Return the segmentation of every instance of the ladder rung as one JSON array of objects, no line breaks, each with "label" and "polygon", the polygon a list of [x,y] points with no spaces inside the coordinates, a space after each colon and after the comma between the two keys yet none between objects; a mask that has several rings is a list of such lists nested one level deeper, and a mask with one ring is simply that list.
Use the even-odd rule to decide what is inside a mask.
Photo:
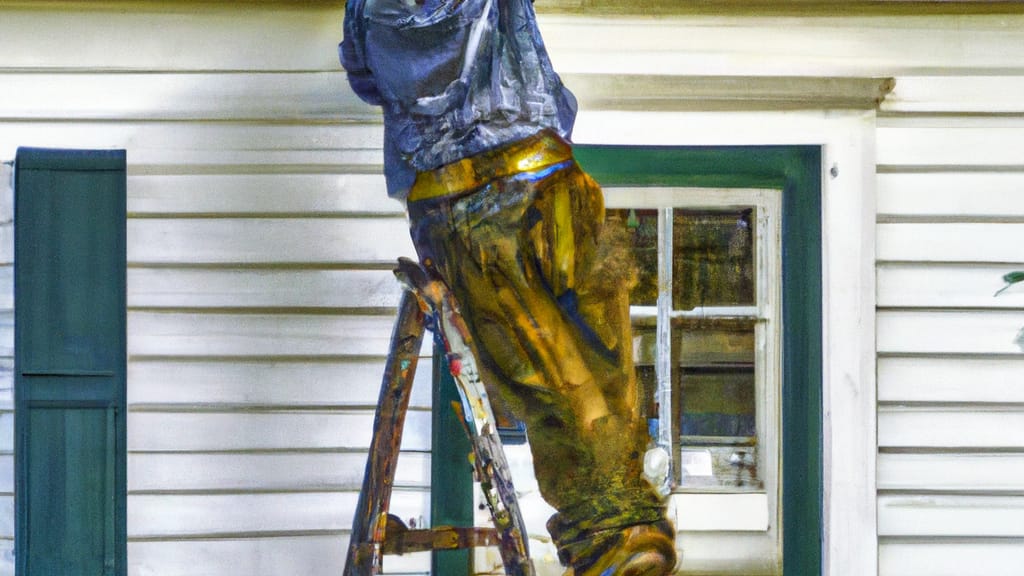
[{"label": "ladder rung", "polygon": [[432,529],[414,530],[394,530],[387,533],[382,548],[383,554],[402,554],[433,550],[450,550],[486,546],[497,546],[499,542],[499,533],[493,528],[488,528],[440,526]]}]

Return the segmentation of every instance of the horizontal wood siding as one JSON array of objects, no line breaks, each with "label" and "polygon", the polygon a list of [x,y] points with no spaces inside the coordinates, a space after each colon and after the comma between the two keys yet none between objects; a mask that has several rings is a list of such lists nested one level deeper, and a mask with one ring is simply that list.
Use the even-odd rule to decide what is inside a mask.
[{"label": "horizontal wood siding", "polygon": [[996,540],[964,540],[931,538],[927,539],[892,539],[880,549],[880,562],[885,568],[886,573],[905,576],[1017,576],[1024,561],[1024,546],[1014,539]]},{"label": "horizontal wood siding", "polygon": [[[192,492],[233,490],[274,491],[291,490],[307,492],[347,490],[358,489],[361,485],[367,454],[363,451],[325,453],[313,450],[306,452],[299,451],[203,452],[182,451],[176,452],[137,452],[131,462],[129,488],[137,493],[159,494],[170,484],[176,484],[178,490]],[[409,452],[400,459],[396,473],[395,485],[403,488],[428,489],[430,484],[430,455],[425,453]],[[0,471],[6,470],[7,462],[0,458]],[[181,478],[180,470],[190,470],[190,474]]]},{"label": "horizontal wood siding", "polygon": [[1024,79],[1017,76],[971,78],[953,77],[898,77],[896,90],[878,124],[877,328],[879,416],[878,498],[879,562],[881,576],[1009,575],[1020,571],[1024,541],[1024,345],[1019,339],[1024,325],[1024,289],[1014,288],[996,296],[1005,273],[1024,268],[1024,160],[1016,148],[1024,142]]},{"label": "horizontal wood siding", "polygon": [[[14,207],[13,184],[13,165],[8,162],[0,163],[0,576],[14,576],[14,522],[14,376],[13,291],[13,217]],[[1,160],[11,160],[5,156]]]},{"label": "horizontal wood siding", "polygon": [[[128,500],[129,572],[130,576],[339,574],[365,465],[384,363],[400,289],[390,270],[397,257],[414,255],[402,205],[384,194],[380,113],[354,98],[336,61],[342,14],[335,8],[270,5],[248,11],[207,5],[188,10],[152,5],[142,11],[1,9],[0,46],[19,45],[0,70],[0,158],[11,158],[17,146],[128,149],[128,202]],[[7,165],[0,176],[0,575],[11,573],[13,526],[11,366],[11,195]],[[417,522],[430,517],[430,357],[420,364],[397,473],[392,512]],[[68,28],[87,31],[91,41],[51,52],[34,35]],[[425,573],[430,563],[425,555],[388,559],[388,573]],[[265,47],[305,46],[273,57]],[[200,51],[209,64],[197,66]]]},{"label": "horizontal wood siding", "polygon": [[[194,576],[198,574],[216,576],[234,574],[300,574],[304,576],[336,576],[344,562],[348,544],[348,535],[307,533],[298,535],[274,535],[196,539],[162,540],[136,540],[129,543],[129,572],[147,576]],[[384,562],[385,574],[425,574],[422,566],[429,566],[429,559],[425,553],[400,556],[387,556]],[[152,566],[158,566],[160,571],[152,571]]]}]

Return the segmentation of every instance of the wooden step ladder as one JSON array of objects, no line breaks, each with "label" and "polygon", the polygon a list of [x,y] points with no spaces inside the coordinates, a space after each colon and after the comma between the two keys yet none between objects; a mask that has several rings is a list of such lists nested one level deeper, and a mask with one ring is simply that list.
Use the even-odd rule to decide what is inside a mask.
[{"label": "wooden step ladder", "polygon": [[[491,406],[469,345],[470,338],[451,294],[440,280],[417,262],[401,257],[394,273],[406,288],[402,297],[385,368],[365,473],[353,523],[344,576],[371,576],[380,573],[384,555],[431,550],[447,550],[498,545],[507,576],[534,576],[535,572],[529,556],[527,536]],[[450,368],[460,393],[464,415],[473,448],[475,474],[482,488],[495,527],[487,528],[441,526],[429,529],[411,529],[388,511],[405,417],[423,337],[428,323],[446,352]]]}]

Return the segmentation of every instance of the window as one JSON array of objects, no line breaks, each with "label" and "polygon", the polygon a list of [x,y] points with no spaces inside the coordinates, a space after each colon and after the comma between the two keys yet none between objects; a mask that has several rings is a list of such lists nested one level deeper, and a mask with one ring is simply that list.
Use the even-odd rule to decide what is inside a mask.
[{"label": "window", "polygon": [[753,560],[778,566],[779,395],[780,387],[779,320],[775,317],[780,307],[781,193],[778,189],[638,188],[606,188],[607,219],[611,225],[624,227],[631,241],[638,269],[638,281],[631,294],[634,353],[641,403],[651,424],[652,440],[671,454],[670,471],[663,488],[676,510],[676,527],[683,532],[744,532],[746,539],[758,538],[762,549]]},{"label": "window", "polygon": [[778,190],[613,188],[606,191],[609,223],[627,229],[636,258],[640,278],[631,295],[631,312],[634,334],[634,356],[643,406],[656,434],[656,442],[672,455],[667,489],[697,492],[764,492],[777,484],[779,367],[778,322],[773,316],[779,308],[780,195]]}]

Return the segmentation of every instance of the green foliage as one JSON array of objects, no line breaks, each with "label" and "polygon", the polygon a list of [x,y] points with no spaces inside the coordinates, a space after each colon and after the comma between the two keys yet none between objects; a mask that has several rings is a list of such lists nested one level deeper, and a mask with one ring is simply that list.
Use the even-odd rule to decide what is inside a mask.
[{"label": "green foliage", "polygon": [[1002,278],[1006,285],[996,292],[994,296],[997,296],[1009,288],[1018,283],[1024,282],[1024,271],[1017,271],[1006,274]]}]

